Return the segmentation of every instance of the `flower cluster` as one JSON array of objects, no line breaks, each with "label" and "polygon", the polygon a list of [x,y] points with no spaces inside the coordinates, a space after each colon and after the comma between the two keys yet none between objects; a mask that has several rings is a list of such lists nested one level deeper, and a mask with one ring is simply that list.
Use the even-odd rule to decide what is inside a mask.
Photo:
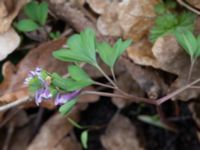
[{"label": "flower cluster", "polygon": [[[47,100],[54,97],[50,90],[50,84],[51,84],[48,80],[48,78],[44,79],[42,76],[42,69],[37,67],[34,71],[30,71],[27,78],[25,79],[24,83],[25,85],[29,85],[30,81],[34,78],[36,77],[40,82],[41,83],[41,87],[35,92],[35,101],[38,106],[43,100]],[[62,94],[64,93],[57,92],[55,100],[55,105],[61,105],[74,98],[80,93],[80,90],[76,90],[76,91],[70,93]]]}]

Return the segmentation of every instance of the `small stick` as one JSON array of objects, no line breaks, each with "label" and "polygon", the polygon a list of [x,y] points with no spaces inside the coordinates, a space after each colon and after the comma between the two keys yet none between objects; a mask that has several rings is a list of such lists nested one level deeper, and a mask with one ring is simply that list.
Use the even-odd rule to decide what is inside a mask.
[{"label": "small stick", "polygon": [[186,8],[191,11],[197,14],[198,15],[200,15],[200,11],[194,8],[182,0],[177,0],[178,3]]},{"label": "small stick", "polygon": [[24,97],[23,97],[15,101],[8,104],[4,105],[0,107],[0,112],[2,112],[14,107],[18,106],[29,101],[31,101],[33,100],[29,97],[31,96],[26,96]]}]

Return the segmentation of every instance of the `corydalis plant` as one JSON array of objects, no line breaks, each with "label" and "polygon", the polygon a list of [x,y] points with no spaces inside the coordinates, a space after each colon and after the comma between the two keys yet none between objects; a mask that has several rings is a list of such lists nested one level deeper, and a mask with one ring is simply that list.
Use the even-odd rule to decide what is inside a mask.
[{"label": "corydalis plant", "polygon": [[189,73],[188,77],[188,81],[190,80],[193,68],[196,60],[200,55],[200,36],[199,34],[196,38],[193,33],[189,31],[184,31],[186,32],[176,32],[175,34],[177,41],[184,49],[189,56],[190,54],[190,60],[191,64]]},{"label": "corydalis plant", "polygon": [[[68,66],[68,71],[69,77],[63,77],[56,73],[50,73],[40,68],[36,68],[36,71],[31,71],[25,81],[29,88],[35,95],[35,100],[38,105],[44,100],[51,99],[55,99],[55,105],[61,105],[60,109],[59,109],[62,114],[67,114],[73,107],[78,101],[78,97],[82,94],[81,89],[93,84],[99,85],[107,87],[116,89],[123,93],[123,91],[119,89],[115,81],[110,78],[98,64],[96,58],[98,53],[104,63],[107,64],[111,71],[115,80],[114,73],[114,65],[120,56],[131,43],[131,40],[122,41],[120,38],[113,46],[105,42],[99,43],[96,39],[95,32],[90,29],[86,29],[79,34],[76,34],[70,37],[67,42],[67,48],[62,48],[57,51],[53,52],[53,56],[60,60],[76,64]],[[107,85],[93,80],[79,65],[82,61],[83,62],[91,65],[101,72],[104,77],[109,81],[111,85]]]},{"label": "corydalis plant", "polygon": [[38,106],[43,100],[47,100],[55,97],[55,105],[61,105],[70,100],[74,98],[79,94],[79,90],[74,91],[70,93],[65,93],[59,90],[56,86],[52,84],[51,79],[51,74],[40,68],[36,68],[34,71],[30,71],[27,78],[25,80],[24,84],[29,86],[29,90],[34,93],[35,97],[35,101]]}]

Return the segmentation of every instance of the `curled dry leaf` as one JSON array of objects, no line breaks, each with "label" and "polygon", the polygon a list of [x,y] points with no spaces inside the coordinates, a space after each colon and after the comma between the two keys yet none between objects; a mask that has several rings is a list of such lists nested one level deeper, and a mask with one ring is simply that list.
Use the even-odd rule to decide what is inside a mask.
[{"label": "curled dry leaf", "polygon": [[[97,22],[97,26],[99,31],[104,35],[116,36],[120,36],[124,35],[126,39],[127,38],[131,38],[135,41],[140,40],[143,36],[147,34],[149,29],[150,29],[154,21],[155,15],[154,10],[154,6],[160,1],[158,0],[147,0],[149,1],[143,0],[123,0],[121,1],[114,1],[108,5],[105,9],[104,13],[100,16]],[[141,27],[142,24],[142,29]]]},{"label": "curled dry leaf", "polygon": [[139,142],[136,135],[136,130],[135,128],[127,118],[121,115],[116,115],[118,116],[114,116],[114,117],[109,124],[104,135],[102,137],[101,135],[101,140],[103,147],[107,150],[141,150],[145,149],[143,148],[139,145]]},{"label": "curled dry leaf", "polygon": [[12,22],[14,19],[18,14],[21,8],[23,7],[27,0],[17,0],[19,1],[13,0],[1,0],[0,3],[0,41],[0,61],[4,59],[19,46],[20,42],[20,38],[19,36],[11,27]]},{"label": "curled dry leaf", "polygon": [[0,26],[0,34],[6,32],[10,29],[11,24],[14,19],[18,14],[21,8],[26,4],[27,0],[1,0],[0,3],[0,23],[1,21]]},{"label": "curled dry leaf", "polygon": [[[75,137],[74,133],[73,132],[73,126],[67,121],[67,117],[64,117],[59,114],[57,114],[52,117],[44,124],[35,138],[27,149],[28,150],[42,150],[46,149],[51,150],[66,150],[67,147],[67,150],[81,150],[81,148]],[[77,110],[75,110],[70,113],[69,117],[76,121],[78,120],[78,114]]]},{"label": "curled dry leaf", "polygon": [[0,34],[0,61],[4,59],[18,47],[20,43],[20,38],[18,34],[17,34],[11,27],[8,31]]},{"label": "curled dry leaf", "polygon": [[127,49],[127,51],[129,58],[131,58],[136,64],[148,66],[154,66],[155,68],[159,68],[159,64],[156,60],[155,57],[152,52],[151,49],[153,45],[149,42],[147,38],[145,38],[135,43]]},{"label": "curled dry leaf", "polygon": [[103,14],[108,6],[112,3],[110,2],[113,2],[113,0],[86,0],[86,1],[95,13],[99,14]]}]

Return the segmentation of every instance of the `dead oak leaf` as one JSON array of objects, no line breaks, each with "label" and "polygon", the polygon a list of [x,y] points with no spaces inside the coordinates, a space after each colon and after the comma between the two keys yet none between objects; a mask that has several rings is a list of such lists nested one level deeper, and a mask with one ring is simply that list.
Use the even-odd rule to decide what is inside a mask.
[{"label": "dead oak leaf", "polygon": [[187,2],[194,7],[198,8],[199,10],[200,8],[200,1],[198,0],[186,0],[186,2]]},{"label": "dead oak leaf", "polygon": [[0,61],[4,59],[11,53],[19,46],[21,39],[20,41],[20,37],[16,32],[16,31],[11,28],[8,31],[0,34]]},{"label": "dead oak leaf", "polygon": [[0,3],[0,23],[1,21],[0,26],[0,33],[3,33],[9,30],[11,26],[12,22],[14,19],[18,14],[21,8],[26,4],[27,0],[1,0]]},{"label": "dead oak leaf", "polygon": [[[81,150],[81,148],[75,137],[74,133],[73,132],[73,126],[67,121],[67,117],[64,117],[59,114],[57,114],[52,117],[44,124],[35,138],[27,149],[28,150],[36,150],[34,149],[41,150],[47,149],[50,150],[66,150],[67,147],[67,150]],[[73,110],[68,117],[72,118],[73,120],[77,121],[79,117],[78,112],[78,110]]]},{"label": "dead oak leaf", "polygon": [[116,115],[118,116],[114,116],[114,117],[109,124],[104,135],[102,137],[101,135],[101,140],[103,147],[107,150],[141,150],[145,149],[141,147],[137,138],[136,134],[136,130],[135,128],[127,118],[121,115]]},{"label": "dead oak leaf", "polygon": [[147,0],[149,1],[143,0],[122,0],[124,1],[116,2],[118,1],[114,1],[108,6],[107,6],[105,11],[99,18],[97,22],[97,27],[100,32],[104,35],[117,36],[125,36],[125,38],[131,38],[135,41],[139,40],[147,34],[153,23],[155,18],[154,7],[159,1],[157,0]]},{"label": "dead oak leaf", "polygon": [[[182,87],[187,84],[188,75],[190,67],[190,57],[178,44],[174,36],[165,36],[164,37],[160,37],[155,43],[152,49],[152,51],[156,59],[160,65],[160,69],[164,70],[171,73],[175,74],[178,76],[177,78],[171,86],[169,91],[174,91],[174,90]],[[198,89],[187,89],[174,98],[172,99],[188,100],[194,98],[195,98],[200,94],[200,90]],[[200,64],[200,60],[198,59],[195,64],[192,72],[191,81],[193,81],[198,78],[200,77],[200,72],[199,68]]]}]

